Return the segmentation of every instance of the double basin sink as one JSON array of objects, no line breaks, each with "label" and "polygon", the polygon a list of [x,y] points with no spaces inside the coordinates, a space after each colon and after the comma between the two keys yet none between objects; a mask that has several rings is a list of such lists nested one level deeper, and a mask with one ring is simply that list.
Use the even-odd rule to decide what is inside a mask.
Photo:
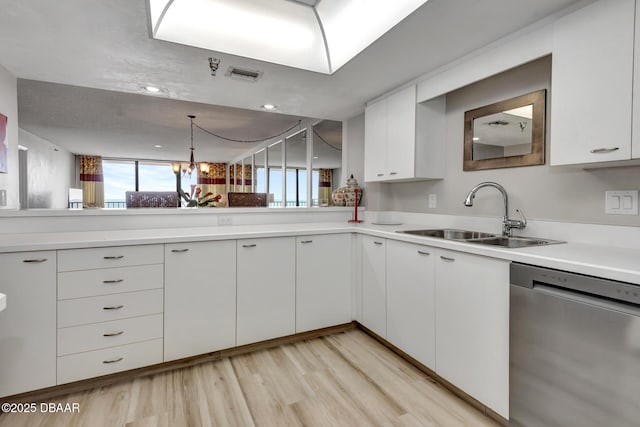
[{"label": "double basin sink", "polygon": [[527,237],[509,237],[497,236],[493,234],[481,232],[453,229],[428,229],[424,230],[412,230],[399,231],[397,232],[425,237],[430,237],[446,239],[486,245],[497,246],[508,248],[517,248],[548,245],[552,244],[565,243],[560,241]]}]

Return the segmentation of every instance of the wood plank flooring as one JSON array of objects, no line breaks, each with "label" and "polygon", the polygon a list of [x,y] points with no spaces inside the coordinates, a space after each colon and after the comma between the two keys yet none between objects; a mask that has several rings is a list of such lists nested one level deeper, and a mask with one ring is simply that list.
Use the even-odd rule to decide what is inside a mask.
[{"label": "wood plank flooring", "polygon": [[41,426],[125,426],[129,427],[224,426],[497,426],[495,422],[430,379],[424,374],[360,330],[351,330],[346,332],[228,358],[64,396],[51,401],[55,403],[79,403],[81,412],[74,414],[0,414],[0,427]]}]

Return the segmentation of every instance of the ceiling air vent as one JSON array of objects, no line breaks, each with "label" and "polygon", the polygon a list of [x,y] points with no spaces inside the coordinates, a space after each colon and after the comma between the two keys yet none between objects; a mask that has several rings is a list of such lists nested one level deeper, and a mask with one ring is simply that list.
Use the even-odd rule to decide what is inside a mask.
[{"label": "ceiling air vent", "polygon": [[242,80],[250,82],[256,82],[262,76],[262,72],[257,70],[253,70],[240,68],[232,66],[230,66],[225,75],[233,78]]}]

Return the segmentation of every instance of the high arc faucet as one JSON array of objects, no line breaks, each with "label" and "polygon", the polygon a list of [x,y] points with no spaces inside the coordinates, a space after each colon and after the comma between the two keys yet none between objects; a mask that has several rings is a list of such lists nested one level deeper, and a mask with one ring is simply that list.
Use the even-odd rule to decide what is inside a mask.
[{"label": "high arc faucet", "polygon": [[473,206],[473,201],[478,190],[485,187],[493,187],[502,193],[504,204],[504,213],[502,223],[502,235],[505,237],[511,237],[512,233],[512,229],[523,229],[527,226],[527,221],[523,213],[517,209],[516,210],[520,215],[522,219],[520,220],[513,220],[508,218],[509,211],[508,200],[508,194],[503,186],[494,182],[482,182],[471,189],[467,195],[464,204],[467,208]]}]

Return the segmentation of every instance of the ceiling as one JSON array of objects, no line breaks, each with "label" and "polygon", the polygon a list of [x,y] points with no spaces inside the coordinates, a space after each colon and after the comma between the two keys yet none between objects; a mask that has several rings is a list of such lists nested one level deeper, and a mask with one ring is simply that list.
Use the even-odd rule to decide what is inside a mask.
[{"label": "ceiling", "polygon": [[[0,63],[19,77],[19,119],[21,127],[75,153],[101,154],[113,157],[168,159],[184,158],[188,143],[188,114],[195,114],[200,125],[222,135],[243,139],[257,139],[277,133],[304,117],[343,120],[362,113],[365,102],[499,38],[579,1],[567,0],[431,0],[367,48],[333,75],[325,75],[241,57],[150,39],[146,0],[67,0],[60,2],[45,0],[0,0]],[[251,148],[245,144],[224,144],[196,131],[196,157],[229,160]],[[225,73],[230,66],[262,71],[262,77],[254,83],[226,77]],[[211,55],[222,60],[216,77],[211,75],[208,59]],[[141,89],[146,85],[158,86],[163,90],[159,96],[150,96]],[[262,112],[259,107],[267,102],[277,105],[279,114]],[[154,144],[164,145],[162,150],[153,149]]]}]

